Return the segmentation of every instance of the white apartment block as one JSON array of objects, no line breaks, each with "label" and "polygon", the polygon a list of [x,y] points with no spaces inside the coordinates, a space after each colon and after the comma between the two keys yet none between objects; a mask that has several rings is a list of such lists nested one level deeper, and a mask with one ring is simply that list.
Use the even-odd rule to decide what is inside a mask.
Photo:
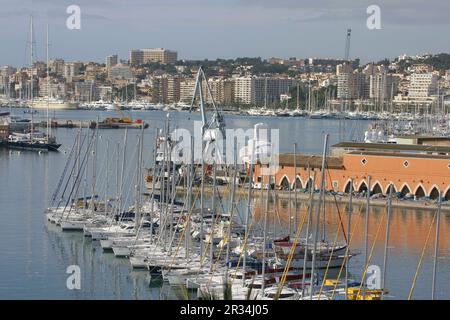
[{"label": "white apartment block", "polygon": [[139,49],[130,51],[130,64],[134,64],[136,65],[157,62],[164,64],[175,64],[177,60],[177,51],[168,50],[163,48],[152,48],[150,49]]},{"label": "white apartment block", "polygon": [[194,90],[195,86],[195,79],[191,78],[185,78],[180,81],[180,101],[187,103],[190,103],[192,100]]},{"label": "white apartment block", "polygon": [[255,78],[253,77],[248,76],[246,77],[238,77],[234,79],[235,81],[235,98],[234,100],[239,103],[246,104],[251,104],[255,103]]},{"label": "white apartment block", "polygon": [[408,97],[413,98],[419,98],[428,97],[437,93],[437,75],[432,73],[413,73],[410,78],[410,83],[408,89]]},{"label": "white apartment block", "polygon": [[256,77],[241,77],[235,78],[234,95],[234,101],[246,104],[269,105],[280,101],[281,95],[288,94],[290,88],[296,85],[296,80],[291,78]]}]

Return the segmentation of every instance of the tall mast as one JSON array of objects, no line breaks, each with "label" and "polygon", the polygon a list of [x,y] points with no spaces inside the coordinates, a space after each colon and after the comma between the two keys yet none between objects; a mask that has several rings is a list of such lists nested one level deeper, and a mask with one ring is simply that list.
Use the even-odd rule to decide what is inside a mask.
[{"label": "tall mast", "polygon": [[[312,280],[314,279],[315,266],[316,262],[316,256],[317,246],[319,231],[320,216],[322,201],[322,195],[325,191],[325,172],[326,158],[328,143],[329,134],[326,134],[325,137],[323,152],[321,170],[320,194],[317,205],[316,217],[315,221],[316,221],[314,236],[314,247],[312,256],[311,273]],[[313,293],[313,284],[311,280],[311,287],[310,298],[312,301]]]},{"label": "tall mast", "polygon": [[435,300],[436,287],[437,267],[437,258],[438,252],[439,240],[440,232],[439,234],[440,226],[441,205],[442,201],[442,194],[439,190],[438,210],[437,212],[436,231],[435,240],[434,253],[433,264],[432,285],[432,291],[431,300]]},{"label": "tall mast", "polygon": [[389,189],[388,208],[386,226],[386,232],[384,250],[383,268],[382,283],[381,287],[382,291],[381,295],[383,296],[385,291],[386,285],[387,268],[388,250],[389,243],[390,227],[390,221],[392,209],[392,199],[393,189],[393,185],[391,182]]},{"label": "tall mast", "polygon": [[[34,44],[33,31],[34,33],[33,26],[33,16],[31,16],[30,21],[30,70],[32,70],[34,62]],[[33,76],[31,73],[30,86],[30,101],[31,114],[30,139],[32,142],[33,138],[34,127],[33,124]]]},{"label": "tall mast", "polygon": [[46,29],[46,59],[47,79],[47,108],[46,112],[47,120],[47,140],[49,139],[50,135],[50,128],[51,126],[49,124],[49,103],[50,89],[49,70],[49,35],[48,24],[47,22]]}]

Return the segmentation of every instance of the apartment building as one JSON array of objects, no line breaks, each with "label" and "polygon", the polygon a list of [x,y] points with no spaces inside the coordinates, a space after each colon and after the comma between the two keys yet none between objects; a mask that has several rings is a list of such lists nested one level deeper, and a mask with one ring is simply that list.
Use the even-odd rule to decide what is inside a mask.
[{"label": "apartment building", "polygon": [[376,101],[382,101],[391,100],[397,93],[400,80],[399,77],[392,75],[388,74],[385,69],[380,68],[376,73],[370,75],[370,96],[369,94],[370,99],[374,99]]},{"label": "apartment building", "polygon": [[130,51],[130,64],[135,65],[145,64],[147,63],[158,62],[164,64],[175,64],[177,60],[177,53],[178,52],[162,48],[153,48],[149,49],[138,49]]},{"label": "apartment building", "polygon": [[235,90],[235,96],[234,98],[235,102],[243,104],[251,104],[255,103],[255,83],[256,81],[254,77],[250,76],[247,76],[243,77],[238,77],[234,79],[235,87],[234,92]]},{"label": "apartment building", "polygon": [[438,78],[436,74],[429,72],[427,73],[413,73],[410,77],[410,83],[408,89],[408,97],[413,98],[421,98],[428,97],[437,93],[437,82]]},{"label": "apartment building", "polygon": [[118,64],[118,55],[114,54],[115,55],[110,55],[106,57],[106,69],[109,71],[111,67],[112,67]]}]

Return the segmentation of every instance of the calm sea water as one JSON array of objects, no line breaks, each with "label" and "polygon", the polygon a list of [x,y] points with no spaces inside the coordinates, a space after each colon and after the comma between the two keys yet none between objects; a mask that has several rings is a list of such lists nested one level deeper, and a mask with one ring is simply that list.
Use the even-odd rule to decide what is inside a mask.
[{"label": "calm sea water", "polygon": [[[180,294],[170,289],[158,279],[152,279],[148,273],[132,271],[127,259],[117,259],[110,253],[103,253],[99,244],[85,238],[79,233],[63,233],[56,227],[46,223],[43,213],[59,180],[77,131],[76,129],[56,129],[55,133],[59,142],[63,145],[58,153],[39,154],[35,152],[0,150],[0,299],[176,299]],[[390,291],[390,299],[405,299],[408,294],[434,213],[429,211],[399,209],[394,211],[391,223],[391,236],[386,283]],[[364,121],[311,120],[300,118],[270,118],[225,116],[227,127],[248,129],[258,122],[265,122],[272,128],[280,129],[280,152],[293,152],[293,142],[298,142],[298,153],[321,153],[324,132],[330,133],[331,144],[338,142],[340,134],[345,133],[346,139],[356,139],[361,137],[368,124]],[[448,267],[450,260],[449,235],[450,215],[442,213],[441,236],[438,258],[437,296],[442,299],[450,299],[450,271]],[[370,248],[375,242],[371,263],[382,266],[385,225],[385,211],[382,207],[371,211],[369,236]],[[123,144],[124,130],[101,130],[98,157],[99,176],[105,175],[106,141],[110,144],[110,175],[114,177],[116,156],[114,151],[118,143]],[[425,251],[424,258],[417,281],[413,298],[430,299],[434,233],[434,228]],[[142,118],[151,125],[145,132],[145,146],[144,155],[148,166],[150,161],[156,127],[162,128],[167,113],[156,111],[143,112],[133,112],[133,118]],[[112,114],[108,112],[79,111],[60,111],[55,113],[57,119],[95,120]],[[353,222],[354,238],[351,248],[356,252],[363,252],[364,241],[363,236],[364,219],[356,207]],[[68,290],[66,286],[66,268],[74,263],[81,267],[81,290]],[[172,125],[189,129],[193,128],[193,121],[201,119],[198,114],[171,112]],[[326,205],[326,226],[328,237],[332,242],[339,223],[336,206]],[[279,220],[274,219],[272,225],[286,228],[289,205],[284,199],[276,203]],[[138,130],[129,130],[127,167],[133,168]],[[360,279],[364,256],[360,254],[352,258],[350,268],[353,276]],[[341,205],[340,212],[345,219],[344,209]],[[21,115],[22,110],[18,109],[14,113]],[[304,212],[299,210],[299,216]]]}]

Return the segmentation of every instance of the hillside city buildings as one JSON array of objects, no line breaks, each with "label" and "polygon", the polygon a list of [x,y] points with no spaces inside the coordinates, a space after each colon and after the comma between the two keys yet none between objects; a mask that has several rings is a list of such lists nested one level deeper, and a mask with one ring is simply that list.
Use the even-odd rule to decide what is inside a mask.
[{"label": "hillside city buildings", "polygon": [[199,61],[179,60],[177,51],[161,48],[129,50],[129,60],[120,60],[117,54],[108,55],[103,63],[75,61],[67,61],[58,58],[49,60],[50,81],[47,85],[47,65],[37,60],[32,66],[17,68],[6,66],[0,68],[0,96],[9,99],[28,99],[32,97],[51,97],[82,102],[100,100],[130,100],[137,99],[155,103],[169,104],[174,103],[189,103],[192,99],[198,65],[203,65],[209,78],[210,94],[205,96],[207,103],[215,102],[227,106],[285,107],[316,108],[338,108],[349,105],[370,105],[379,110],[396,107],[401,109],[405,106],[421,107],[434,106],[445,99],[450,88],[450,69],[438,69],[424,62],[430,55],[414,57],[401,56],[391,61],[385,61],[360,65],[359,60],[345,61],[341,59],[307,58],[270,58],[266,60],[259,58],[239,58],[232,60]]}]

